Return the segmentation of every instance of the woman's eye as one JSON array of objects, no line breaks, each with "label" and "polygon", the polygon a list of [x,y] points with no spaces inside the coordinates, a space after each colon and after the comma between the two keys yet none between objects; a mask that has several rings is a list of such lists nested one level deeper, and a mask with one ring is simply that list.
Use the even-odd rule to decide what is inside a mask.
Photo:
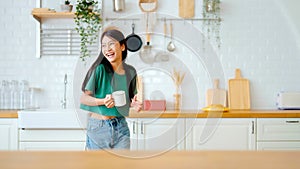
[{"label": "woman's eye", "polygon": [[110,42],[109,45],[109,47],[113,47],[115,44],[115,42]]}]

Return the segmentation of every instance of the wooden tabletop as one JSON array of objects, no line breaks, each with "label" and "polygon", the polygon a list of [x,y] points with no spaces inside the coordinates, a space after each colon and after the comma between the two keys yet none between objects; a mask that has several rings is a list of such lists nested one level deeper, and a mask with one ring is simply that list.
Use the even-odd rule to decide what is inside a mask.
[{"label": "wooden tabletop", "polygon": [[299,159],[300,155],[300,151],[229,151],[172,151],[164,153],[158,152],[151,152],[119,151],[109,152],[105,151],[59,152],[20,151],[18,152],[0,152],[0,168],[3,169],[96,169],[103,168],[120,169],[124,168],[133,169],[195,169],[274,169],[300,169],[300,164]]}]

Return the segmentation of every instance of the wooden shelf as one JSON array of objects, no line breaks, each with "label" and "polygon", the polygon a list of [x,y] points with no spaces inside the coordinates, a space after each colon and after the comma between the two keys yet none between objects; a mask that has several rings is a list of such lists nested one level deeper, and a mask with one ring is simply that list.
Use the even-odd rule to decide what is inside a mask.
[{"label": "wooden shelf", "polygon": [[41,22],[41,19],[44,18],[73,18],[75,17],[75,13],[73,12],[32,12],[33,17],[40,22]]}]

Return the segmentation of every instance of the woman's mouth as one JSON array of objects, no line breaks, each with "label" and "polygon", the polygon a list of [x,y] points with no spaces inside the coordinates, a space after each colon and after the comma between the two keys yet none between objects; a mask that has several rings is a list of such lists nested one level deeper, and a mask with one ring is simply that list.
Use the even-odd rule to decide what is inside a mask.
[{"label": "woman's mouth", "polygon": [[106,57],[112,59],[114,57],[115,53],[108,53],[107,52]]}]

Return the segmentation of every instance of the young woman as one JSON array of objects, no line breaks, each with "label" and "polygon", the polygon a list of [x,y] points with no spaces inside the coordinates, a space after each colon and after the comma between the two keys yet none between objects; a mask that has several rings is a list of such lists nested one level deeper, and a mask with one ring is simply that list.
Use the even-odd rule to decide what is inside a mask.
[{"label": "young woman", "polygon": [[[134,107],[136,111],[141,111],[141,103],[137,101],[136,90],[136,72],[135,68],[125,63],[125,60],[127,56],[127,49],[124,35],[116,28],[108,28],[103,33],[101,37],[101,51],[98,57],[89,70],[82,85],[82,89],[83,93],[80,100],[81,103],[80,108],[91,112],[87,128],[87,135],[86,148],[90,150],[93,149],[130,149],[130,134],[128,126],[124,116],[128,115],[130,106]],[[125,91],[126,99],[126,105],[117,108],[111,94],[112,92],[120,90]]]}]

